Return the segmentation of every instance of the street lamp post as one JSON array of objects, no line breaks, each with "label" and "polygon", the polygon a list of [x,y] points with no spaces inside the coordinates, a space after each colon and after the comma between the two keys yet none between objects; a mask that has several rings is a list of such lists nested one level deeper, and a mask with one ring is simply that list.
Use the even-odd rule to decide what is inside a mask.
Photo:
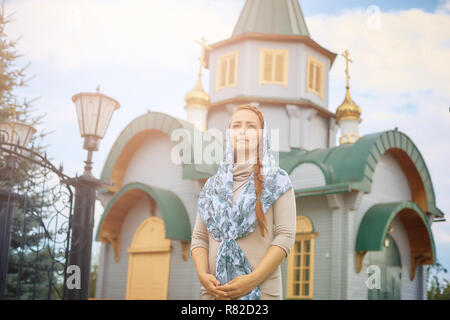
[{"label": "street lamp post", "polygon": [[111,119],[113,112],[119,108],[120,104],[114,99],[99,92],[99,86],[96,93],[80,93],[73,96],[72,100],[75,104],[79,127],[81,136],[84,140],[83,148],[88,151],[88,156],[85,162],[85,170],[82,176],[65,181],[75,187],[75,203],[73,217],[71,224],[72,232],[71,246],[68,267],[72,266],[71,270],[75,272],[79,271],[80,280],[79,282],[80,286],[76,285],[77,281],[73,284],[66,283],[65,288],[66,292],[65,297],[69,300],[87,300],[89,296],[89,288],[91,255],[94,221],[94,212],[97,189],[103,186],[112,186],[110,182],[97,179],[92,175],[92,158],[93,152],[98,150],[100,141],[104,136]]},{"label": "street lamp post", "polygon": [[24,147],[30,142],[32,135],[36,132],[35,128],[25,123],[15,120],[16,113],[14,108],[13,121],[0,121],[0,143],[4,149],[11,151],[11,154],[5,156],[5,164],[1,169],[5,171],[7,176],[5,180],[6,182],[6,189],[0,190],[0,300],[4,299],[6,287],[6,280],[8,269],[9,251],[11,240],[11,229],[13,218],[14,209],[16,202],[22,198],[20,195],[16,194],[12,191],[13,183],[13,175],[17,165],[17,160],[14,153],[21,154]]}]

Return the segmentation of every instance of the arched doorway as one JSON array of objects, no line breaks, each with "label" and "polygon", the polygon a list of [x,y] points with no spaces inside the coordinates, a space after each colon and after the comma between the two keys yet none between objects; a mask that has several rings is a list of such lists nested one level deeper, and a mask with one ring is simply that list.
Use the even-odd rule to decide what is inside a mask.
[{"label": "arched doorway", "polygon": [[368,289],[368,300],[397,300],[401,298],[401,270],[402,270],[399,250],[392,236],[388,235],[387,236],[382,250],[378,251],[369,251],[368,256],[369,265],[377,265],[380,269],[380,289],[375,288],[373,289]]},{"label": "arched doorway", "polygon": [[167,300],[170,265],[171,240],[165,238],[165,227],[163,218],[153,216],[143,221],[135,233],[131,246],[128,250],[129,254],[129,262],[126,299],[138,300]]}]

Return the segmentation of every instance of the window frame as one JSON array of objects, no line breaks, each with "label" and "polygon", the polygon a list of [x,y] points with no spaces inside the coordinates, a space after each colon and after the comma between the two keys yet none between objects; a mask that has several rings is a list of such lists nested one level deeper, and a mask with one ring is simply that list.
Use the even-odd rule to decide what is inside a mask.
[{"label": "window frame", "polygon": [[[236,87],[237,85],[237,76],[239,57],[238,51],[234,51],[222,55],[217,58],[217,70],[215,92],[217,92],[224,88],[229,87]],[[227,65],[225,77],[225,83],[222,87],[220,81],[222,77],[222,70],[221,65],[223,60],[227,60]],[[234,77],[233,82],[229,82],[230,71],[229,62],[233,57],[235,59],[234,72]]]},{"label": "window frame", "polygon": [[[259,86],[262,86],[264,84],[277,84],[286,87],[288,86],[289,56],[289,50],[285,49],[276,49],[260,48],[259,53]],[[268,81],[264,79],[265,67],[265,54],[268,53],[273,54],[272,61],[271,79],[272,80]],[[275,81],[276,69],[276,56],[280,54],[283,56],[283,77],[282,81]]]},{"label": "window frame", "polygon": [[[309,55],[307,55],[306,76],[306,88],[307,92],[311,92],[317,95],[321,98],[323,99],[324,98],[324,94],[325,74],[324,63],[323,63],[317,59]],[[317,76],[316,72],[314,72],[313,79],[313,85],[311,89],[309,85],[310,73],[310,63],[312,63],[314,67],[319,66],[321,74],[321,79],[320,88],[319,92],[315,87],[314,85],[316,82]]]},{"label": "window frame", "polygon": [[[314,295],[314,265],[315,239],[319,232],[313,232],[313,227],[310,219],[306,216],[297,216],[297,220],[295,241],[288,257],[287,265],[286,288],[286,299],[313,299]],[[309,266],[307,267],[309,271],[309,280],[306,282],[309,284],[308,295],[302,295],[302,285],[306,283],[302,279],[304,270],[303,261],[305,256],[303,246],[305,240],[310,240],[309,255]],[[295,267],[296,249],[296,242],[301,240],[302,246],[300,253],[300,274],[299,278],[300,294],[296,295],[294,292],[294,275]],[[308,232],[301,232],[306,230]]]}]

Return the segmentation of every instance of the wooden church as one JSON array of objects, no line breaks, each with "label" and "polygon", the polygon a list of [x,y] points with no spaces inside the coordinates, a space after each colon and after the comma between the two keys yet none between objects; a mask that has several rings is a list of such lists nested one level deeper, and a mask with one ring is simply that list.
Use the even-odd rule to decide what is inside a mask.
[{"label": "wooden church", "polygon": [[[180,119],[161,112],[148,112],[131,121],[119,135],[108,155],[101,174],[102,179],[112,181],[114,185],[99,192],[98,197],[105,208],[94,238],[101,243],[101,254],[96,286],[96,299],[200,299],[200,284],[190,252],[190,240],[197,213],[197,197],[206,179],[216,172],[218,164],[195,161],[195,139],[181,152],[176,152],[179,141],[173,138],[183,131],[205,142],[200,148],[224,147],[224,141],[213,137],[207,130],[214,128],[223,132],[235,106],[246,102],[258,105],[264,115],[270,130],[277,129],[278,137],[272,145],[280,166],[289,173],[295,190],[297,210],[297,230],[295,244],[281,266],[284,299],[426,299],[426,267],[437,260],[431,225],[435,221],[445,221],[443,213],[437,208],[430,174],[420,151],[407,134],[397,130],[380,131],[360,137],[358,129],[362,110],[350,97],[348,69],[349,55],[347,51],[341,58],[347,60],[347,87],[344,101],[335,109],[328,106],[329,72],[337,55],[318,44],[310,36],[298,0],[247,0],[230,38],[208,45],[204,43],[198,80],[193,90],[185,96],[187,119]],[[204,91],[201,84],[202,65],[210,70],[209,93]]]}]

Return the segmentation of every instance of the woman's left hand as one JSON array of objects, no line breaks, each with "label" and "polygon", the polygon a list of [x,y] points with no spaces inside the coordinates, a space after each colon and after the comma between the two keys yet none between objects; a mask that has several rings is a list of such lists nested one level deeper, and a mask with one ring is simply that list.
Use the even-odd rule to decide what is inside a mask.
[{"label": "woman's left hand", "polygon": [[229,297],[232,299],[239,299],[244,296],[251,292],[257,285],[253,277],[248,274],[238,276],[224,285],[220,286],[216,288],[227,292]]}]

